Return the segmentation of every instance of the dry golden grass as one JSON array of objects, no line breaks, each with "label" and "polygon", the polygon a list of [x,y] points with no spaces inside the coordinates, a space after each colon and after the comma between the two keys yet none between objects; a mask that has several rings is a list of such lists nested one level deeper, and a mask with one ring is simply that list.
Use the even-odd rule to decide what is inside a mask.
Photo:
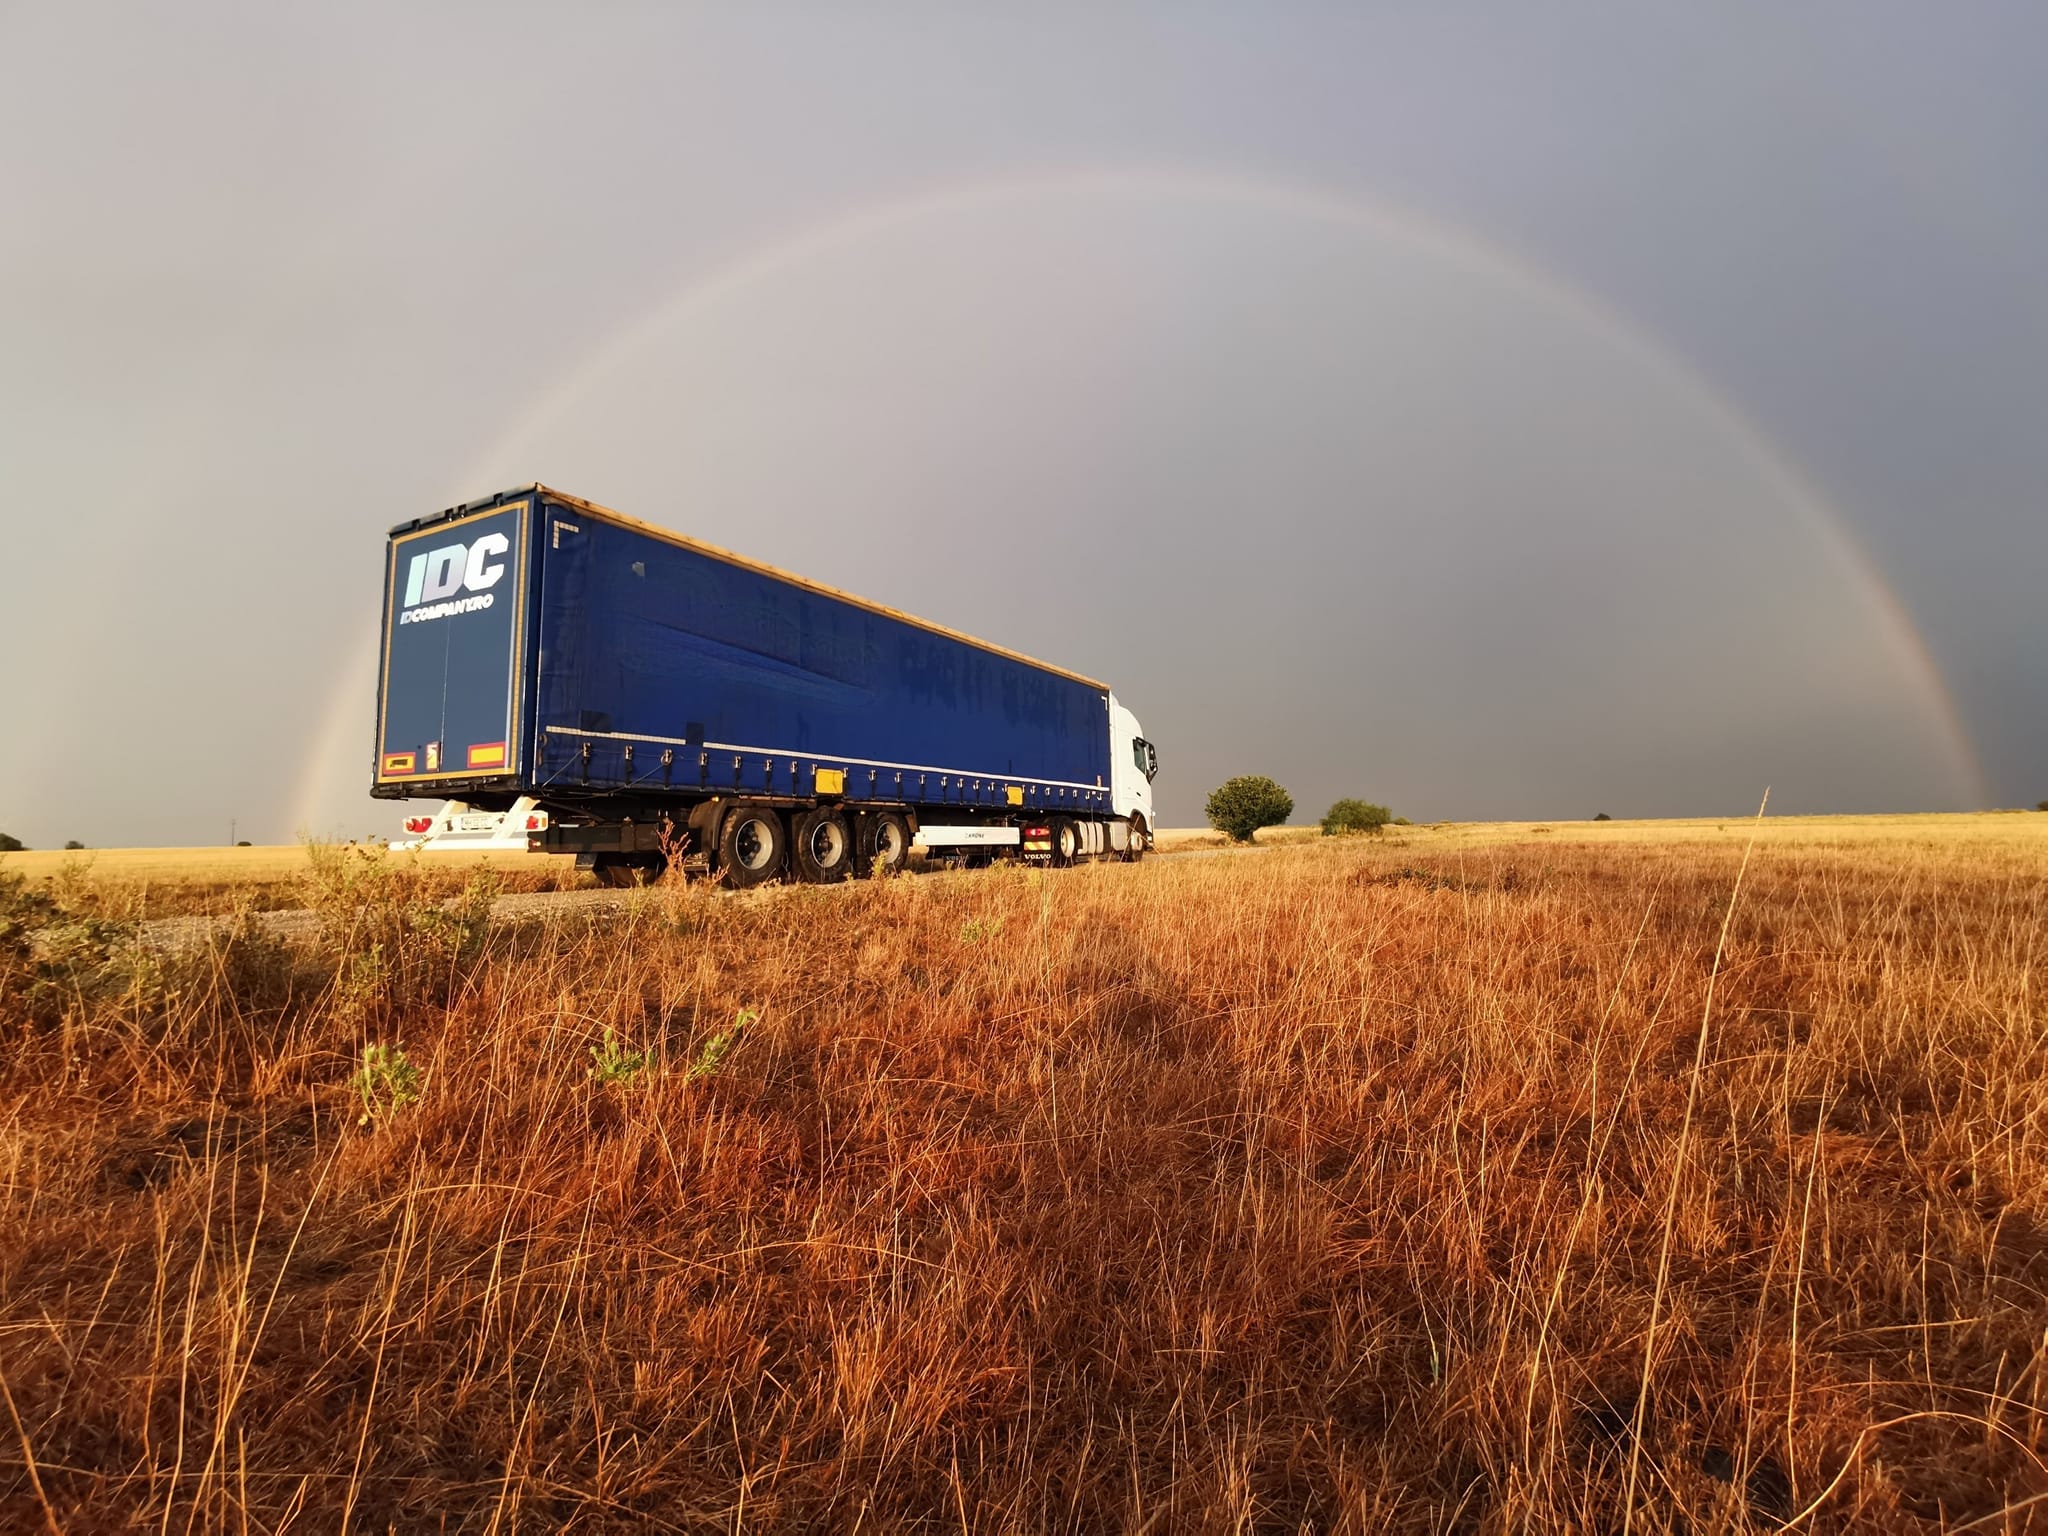
[{"label": "dry golden grass", "polygon": [[[230,921],[199,951],[153,958],[27,888],[1,923],[0,1527],[27,1530],[777,1529],[1606,1531],[2027,1529],[2041,1516],[2048,1227],[2042,955],[2048,818],[1985,818],[1962,829],[1800,835],[1766,822],[1714,969],[1743,837],[1503,832],[1486,844],[1451,829],[1039,875],[1012,869],[739,899],[663,886],[612,912],[486,932],[473,902],[447,915],[421,878],[327,867],[309,891],[327,935],[294,951]],[[399,1043],[423,1072],[417,1102],[364,1123],[348,1080],[370,1042]],[[615,1082],[590,1075],[609,1028]]]},{"label": "dry golden grass", "polygon": [[57,877],[72,869],[80,869],[95,879],[132,883],[191,879],[258,884],[300,879],[308,872],[307,851],[302,845],[188,848],[184,847],[119,848],[80,851],[36,849],[0,855],[0,867],[32,880]]},{"label": "dry golden grass", "polygon": [[[303,905],[310,857],[305,844],[245,847],[179,848],[124,848],[78,851],[31,850],[0,855],[0,876],[13,875],[62,894],[68,905],[89,905],[101,915],[139,921],[178,916],[272,910]],[[412,866],[429,887],[449,895],[460,889],[478,867],[491,869],[505,891],[568,889],[579,883],[572,859],[493,850],[468,850],[457,853],[390,854],[392,861]]]},{"label": "dry golden grass", "polygon": [[[1952,851],[1960,847],[2048,845],[2048,816],[2025,812],[1819,816],[1771,816],[1758,823],[1747,813],[1725,818],[1532,822],[1447,822],[1385,828],[1381,842],[1435,851],[1536,841],[1613,845],[1651,843],[1670,850],[1698,845],[1741,848],[1754,835],[1762,848],[1780,845],[1854,847],[1890,856],[1905,846]],[[1229,847],[1225,836],[1208,828],[1160,829],[1159,846],[1165,852]],[[1318,840],[1319,828],[1313,825],[1268,828],[1255,835],[1258,847]]]}]

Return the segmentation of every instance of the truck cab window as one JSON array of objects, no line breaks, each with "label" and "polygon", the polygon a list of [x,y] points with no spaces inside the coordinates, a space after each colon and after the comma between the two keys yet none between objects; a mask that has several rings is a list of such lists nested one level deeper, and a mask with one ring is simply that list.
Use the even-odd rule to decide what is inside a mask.
[{"label": "truck cab window", "polygon": [[1133,738],[1134,762],[1149,783],[1157,775],[1157,754],[1152,744],[1141,738]]}]

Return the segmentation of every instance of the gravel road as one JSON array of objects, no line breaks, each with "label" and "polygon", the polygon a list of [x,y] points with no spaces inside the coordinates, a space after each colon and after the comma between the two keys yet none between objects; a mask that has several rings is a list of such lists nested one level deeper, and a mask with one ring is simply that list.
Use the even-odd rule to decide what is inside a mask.
[{"label": "gravel road", "polygon": [[[606,888],[505,894],[496,899],[491,910],[495,923],[516,926],[572,913],[597,913],[626,910],[634,902],[647,899],[639,892]],[[146,947],[167,952],[202,944],[230,920],[219,916],[190,915],[152,920],[139,925],[138,938]],[[315,913],[307,909],[288,909],[251,914],[247,921],[267,935],[288,942],[310,942],[319,936],[320,922]],[[1156,853],[1150,857],[1161,859],[1190,859],[1269,850],[1271,845],[1255,844],[1246,849],[1198,848]],[[774,887],[753,894],[753,899],[771,898]]]}]

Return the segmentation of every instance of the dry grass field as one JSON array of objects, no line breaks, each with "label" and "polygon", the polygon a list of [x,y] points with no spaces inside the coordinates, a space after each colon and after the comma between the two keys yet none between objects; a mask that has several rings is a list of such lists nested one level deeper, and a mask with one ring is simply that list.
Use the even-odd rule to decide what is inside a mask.
[{"label": "dry grass field", "polygon": [[[0,871],[61,895],[69,906],[109,919],[138,922],[201,914],[222,915],[303,907],[310,870],[308,848],[300,844],[245,847],[183,848],[129,848],[77,851],[34,850],[0,855]],[[578,884],[571,859],[475,850],[452,854],[390,854],[392,864],[408,866],[417,884],[445,897],[460,892],[476,868],[489,868],[503,890],[517,892],[565,888]]]},{"label": "dry grass field", "polygon": [[[1438,829],[1044,873],[1008,868],[734,898],[681,882],[511,926],[489,916],[498,874],[327,851],[256,886],[240,870],[0,869],[0,1529],[203,1531],[759,1530],[1632,1532],[2048,1530],[2048,994],[2035,978],[2048,928],[2048,815],[1797,823],[1720,823]],[[225,915],[176,951],[134,939],[166,906]],[[285,944],[252,915],[285,903],[315,911],[314,937]]]}]

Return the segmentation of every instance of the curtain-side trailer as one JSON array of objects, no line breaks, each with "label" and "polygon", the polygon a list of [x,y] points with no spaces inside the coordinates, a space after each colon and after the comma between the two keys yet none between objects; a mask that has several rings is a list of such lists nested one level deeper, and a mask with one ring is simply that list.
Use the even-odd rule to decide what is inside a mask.
[{"label": "curtain-side trailer", "polygon": [[742,888],[781,878],[819,882],[903,867],[914,845],[971,862],[1012,856],[1059,865],[1090,857],[1138,858],[1151,844],[1157,751],[1105,684],[535,484],[394,527],[387,548],[372,795],[451,798],[488,812],[528,799],[528,847],[571,854],[615,884],[652,878],[674,857],[701,852],[725,884]]}]

